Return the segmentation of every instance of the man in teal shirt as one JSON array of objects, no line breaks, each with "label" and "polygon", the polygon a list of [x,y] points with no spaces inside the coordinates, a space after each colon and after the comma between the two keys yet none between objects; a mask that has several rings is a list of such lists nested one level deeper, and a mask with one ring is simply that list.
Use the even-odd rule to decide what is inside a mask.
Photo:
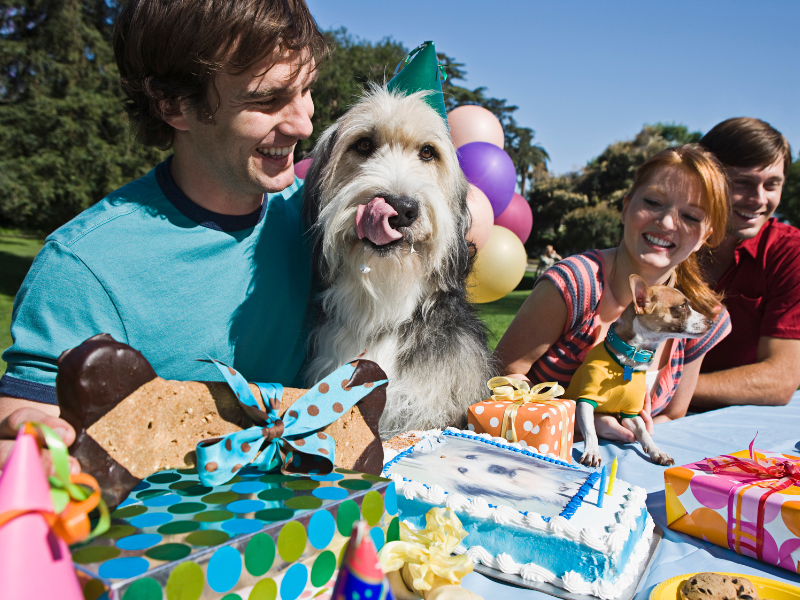
[{"label": "man in teal shirt", "polygon": [[[303,360],[312,293],[311,258],[301,214],[302,183],[293,176],[294,144],[310,135],[313,104],[310,91],[325,44],[303,0],[197,0],[191,3],[155,0],[129,0],[120,15],[115,33],[115,53],[126,97],[125,105],[140,141],[151,146],[172,147],[175,154],[144,177],[117,190],[49,236],[16,297],[12,319],[13,344],[3,355],[9,367],[0,384],[0,437],[9,438],[26,419],[49,422],[70,444],[75,434],[58,415],[54,388],[58,355],[103,331],[141,351],[160,376],[168,379],[205,380],[218,378],[208,364],[193,360],[209,355],[232,365],[250,380],[295,384]],[[10,449],[10,442],[0,442],[0,466]]]}]

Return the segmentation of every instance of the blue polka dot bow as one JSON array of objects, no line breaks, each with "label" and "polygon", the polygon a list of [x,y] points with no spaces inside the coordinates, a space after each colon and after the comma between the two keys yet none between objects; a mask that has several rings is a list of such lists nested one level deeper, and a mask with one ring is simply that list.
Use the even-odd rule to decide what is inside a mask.
[{"label": "blue polka dot bow", "polygon": [[389,380],[384,380],[355,385],[351,384],[358,361],[354,360],[340,367],[294,402],[281,418],[277,413],[283,392],[283,385],[255,383],[259,389],[267,411],[262,411],[245,378],[234,369],[213,358],[204,362],[211,362],[218,368],[238,399],[241,407],[256,426],[219,438],[201,441],[196,447],[199,478],[204,485],[212,487],[229,481],[242,466],[251,465],[268,472],[282,466],[282,471],[311,474],[331,472],[335,458],[335,440],[328,434],[321,430],[335,421],[376,388]]}]

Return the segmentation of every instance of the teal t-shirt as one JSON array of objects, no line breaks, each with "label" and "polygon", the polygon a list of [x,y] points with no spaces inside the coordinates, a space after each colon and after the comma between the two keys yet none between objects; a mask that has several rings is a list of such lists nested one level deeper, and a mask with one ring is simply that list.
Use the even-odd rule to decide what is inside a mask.
[{"label": "teal t-shirt", "polygon": [[169,159],[141,178],[119,189],[50,235],[36,258],[15,299],[11,329],[13,344],[2,356],[9,366],[0,383],[0,393],[54,404],[58,355],[98,333],[106,333],[142,352],[161,378],[181,380],[220,380],[215,366],[194,360],[210,356],[231,365],[250,381],[299,384],[298,373],[304,360],[312,297],[311,247],[302,220],[302,182],[298,180],[282,193],[267,195],[261,209],[249,215],[233,216],[212,213],[193,203],[179,189],[170,175]]}]

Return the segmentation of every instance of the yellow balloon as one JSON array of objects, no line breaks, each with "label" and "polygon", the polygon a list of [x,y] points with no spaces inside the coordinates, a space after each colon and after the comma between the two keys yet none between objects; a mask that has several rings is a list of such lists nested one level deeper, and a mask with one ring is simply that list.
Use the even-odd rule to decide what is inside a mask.
[{"label": "yellow balloon", "polygon": [[507,295],[520,283],[524,275],[527,264],[527,256],[524,246],[517,235],[508,229],[498,225],[494,225],[485,246],[477,254],[473,269],[467,281],[467,290],[471,303],[485,303],[497,300]]}]

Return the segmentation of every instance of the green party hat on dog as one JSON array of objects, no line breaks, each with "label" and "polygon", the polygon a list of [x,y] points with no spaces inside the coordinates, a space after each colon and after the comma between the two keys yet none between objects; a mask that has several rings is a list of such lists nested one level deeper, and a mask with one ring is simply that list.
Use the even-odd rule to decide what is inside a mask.
[{"label": "green party hat on dog", "polygon": [[446,74],[443,68],[439,65],[433,41],[427,41],[411,51],[408,55],[397,67],[394,75],[386,87],[391,91],[399,90],[410,94],[420,91],[429,91],[434,92],[425,97],[425,102],[437,111],[447,125],[447,118],[442,90],[442,82],[446,80]]}]

